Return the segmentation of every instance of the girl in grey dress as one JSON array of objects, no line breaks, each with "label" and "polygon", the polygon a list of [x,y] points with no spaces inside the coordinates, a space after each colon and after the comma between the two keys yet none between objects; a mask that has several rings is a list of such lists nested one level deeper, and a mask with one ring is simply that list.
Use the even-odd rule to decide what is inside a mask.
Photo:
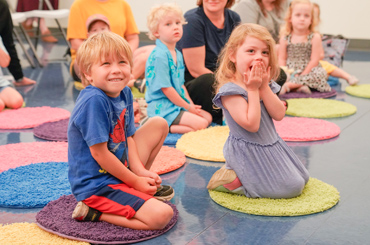
[{"label": "girl in grey dress", "polygon": [[300,195],[309,178],[307,170],[293,152],[279,136],[276,131],[272,120],[282,120],[285,114],[285,108],[276,94],[280,88],[271,78],[275,79],[278,75],[279,69],[274,48],[275,42],[265,27],[254,24],[244,24],[235,28],[221,54],[219,68],[216,73],[217,85],[216,89],[217,93],[213,101],[216,106],[222,109],[230,129],[230,133],[223,150],[226,164],[213,175],[207,187],[208,189],[241,194],[254,198],[260,197],[269,198],[291,198]]}]

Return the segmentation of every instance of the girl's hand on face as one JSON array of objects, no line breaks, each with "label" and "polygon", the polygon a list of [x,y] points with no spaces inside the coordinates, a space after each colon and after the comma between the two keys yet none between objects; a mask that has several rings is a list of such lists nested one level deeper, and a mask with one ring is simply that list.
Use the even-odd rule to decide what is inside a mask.
[{"label": "girl's hand on face", "polygon": [[271,68],[270,66],[266,68],[266,67],[261,61],[262,65],[262,71],[263,69],[262,79],[262,84],[260,88],[263,87],[268,86],[271,79]]},{"label": "girl's hand on face", "polygon": [[247,88],[247,91],[253,91],[258,90],[262,83],[262,79],[263,69],[261,63],[262,62],[259,62],[254,65],[253,66],[248,79],[248,77],[246,73],[244,73],[244,81]]}]

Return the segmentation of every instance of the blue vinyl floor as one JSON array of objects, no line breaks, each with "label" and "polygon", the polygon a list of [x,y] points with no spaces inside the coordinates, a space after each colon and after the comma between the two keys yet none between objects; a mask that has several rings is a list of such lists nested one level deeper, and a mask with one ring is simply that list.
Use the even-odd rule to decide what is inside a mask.
[{"label": "blue vinyl floor", "polygon": [[[297,155],[302,159],[309,171],[311,176],[334,186],[339,190],[341,198],[338,204],[328,211],[311,215],[296,217],[273,217],[257,216],[231,211],[220,206],[211,200],[206,189],[206,185],[214,172],[220,167],[223,163],[207,162],[188,158],[186,163],[182,168],[162,176],[165,184],[169,184],[174,187],[176,194],[172,201],[177,207],[179,211],[179,219],[174,228],[162,236],[140,243],[141,244],[264,244],[370,244],[370,99],[354,97],[345,93],[344,89],[347,85],[345,81],[341,80],[339,85],[334,87],[339,93],[334,99],[351,103],[357,107],[357,113],[348,117],[327,119],[341,127],[341,135],[331,140],[307,143],[288,143]],[[37,81],[36,86],[19,88],[28,107],[43,106],[59,107],[72,111],[78,93],[69,74],[69,66],[67,61],[61,60],[66,49],[65,43],[60,39],[58,44],[49,44],[41,43],[37,49],[45,64],[43,68],[32,69],[19,48],[19,55],[22,60],[25,75]],[[357,76],[362,83],[370,83],[370,52],[348,51],[342,68]],[[9,224],[17,222],[35,222],[35,216],[39,209],[4,209],[0,210],[0,224]],[[0,145],[23,142],[42,141],[34,137],[31,130],[1,130],[0,135]]]}]

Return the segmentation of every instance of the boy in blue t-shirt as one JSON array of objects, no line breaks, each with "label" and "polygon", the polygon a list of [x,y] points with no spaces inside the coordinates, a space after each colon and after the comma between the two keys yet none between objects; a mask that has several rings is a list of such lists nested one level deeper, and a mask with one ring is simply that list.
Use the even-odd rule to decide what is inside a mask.
[{"label": "boy in blue t-shirt", "polygon": [[72,191],[78,203],[72,215],[74,219],[82,221],[104,221],[117,225],[134,229],[163,229],[171,219],[173,215],[172,207],[158,200],[169,200],[175,195],[172,188],[168,186],[161,186],[161,177],[149,170],[167,135],[168,131],[167,123],[163,119],[158,117],[149,120],[137,132],[134,125],[133,108],[133,98],[130,89],[126,86],[130,78],[132,63],[132,52],[127,42],[120,36],[111,32],[102,32],[88,38],[79,48],[76,61],[79,66],[81,73],[82,83],[87,87],[80,93],[70,119],[68,129],[68,155],[69,171],[68,175]]}]

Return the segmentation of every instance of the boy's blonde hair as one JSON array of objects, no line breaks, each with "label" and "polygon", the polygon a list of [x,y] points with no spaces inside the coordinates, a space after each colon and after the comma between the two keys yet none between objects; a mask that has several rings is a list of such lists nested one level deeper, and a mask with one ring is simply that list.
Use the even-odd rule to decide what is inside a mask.
[{"label": "boy's blonde hair", "polygon": [[178,15],[183,23],[184,24],[186,24],[185,19],[183,15],[183,13],[181,9],[177,4],[171,3],[164,3],[166,4],[159,5],[152,7],[149,14],[147,18],[147,26],[149,30],[148,35],[151,40],[153,40],[157,39],[153,33],[157,32],[159,23],[163,17],[167,15],[169,13],[174,13]]},{"label": "boy's blonde hair", "polygon": [[280,69],[277,61],[277,57],[275,49],[275,42],[273,38],[269,32],[265,27],[255,24],[249,23],[245,23],[237,26],[232,32],[227,43],[225,45],[220,54],[218,61],[218,68],[215,74],[216,79],[215,88],[216,94],[220,87],[231,80],[235,78],[236,68],[235,63],[230,60],[230,57],[236,53],[238,49],[244,42],[247,36],[253,37],[265,42],[268,47],[269,51],[269,64],[267,65],[271,67],[271,79],[276,79],[279,75]]},{"label": "boy's blonde hair", "polygon": [[286,36],[292,33],[292,26],[291,19],[293,10],[296,4],[307,4],[311,6],[311,24],[309,27],[309,31],[312,32],[316,32],[315,27],[316,29],[317,23],[316,25],[317,20],[314,17],[314,10],[313,5],[310,0],[293,0],[290,4],[285,17],[285,25],[283,25],[282,29],[281,27],[280,36]]},{"label": "boy's blonde hair", "polygon": [[76,55],[76,62],[81,72],[81,78],[82,84],[86,87],[91,83],[86,78],[85,74],[91,74],[91,68],[93,64],[97,63],[103,59],[108,59],[111,55],[121,59],[126,57],[132,69],[133,63],[132,51],[127,41],[122,37],[112,32],[101,32],[93,35],[88,38],[79,48]]}]

